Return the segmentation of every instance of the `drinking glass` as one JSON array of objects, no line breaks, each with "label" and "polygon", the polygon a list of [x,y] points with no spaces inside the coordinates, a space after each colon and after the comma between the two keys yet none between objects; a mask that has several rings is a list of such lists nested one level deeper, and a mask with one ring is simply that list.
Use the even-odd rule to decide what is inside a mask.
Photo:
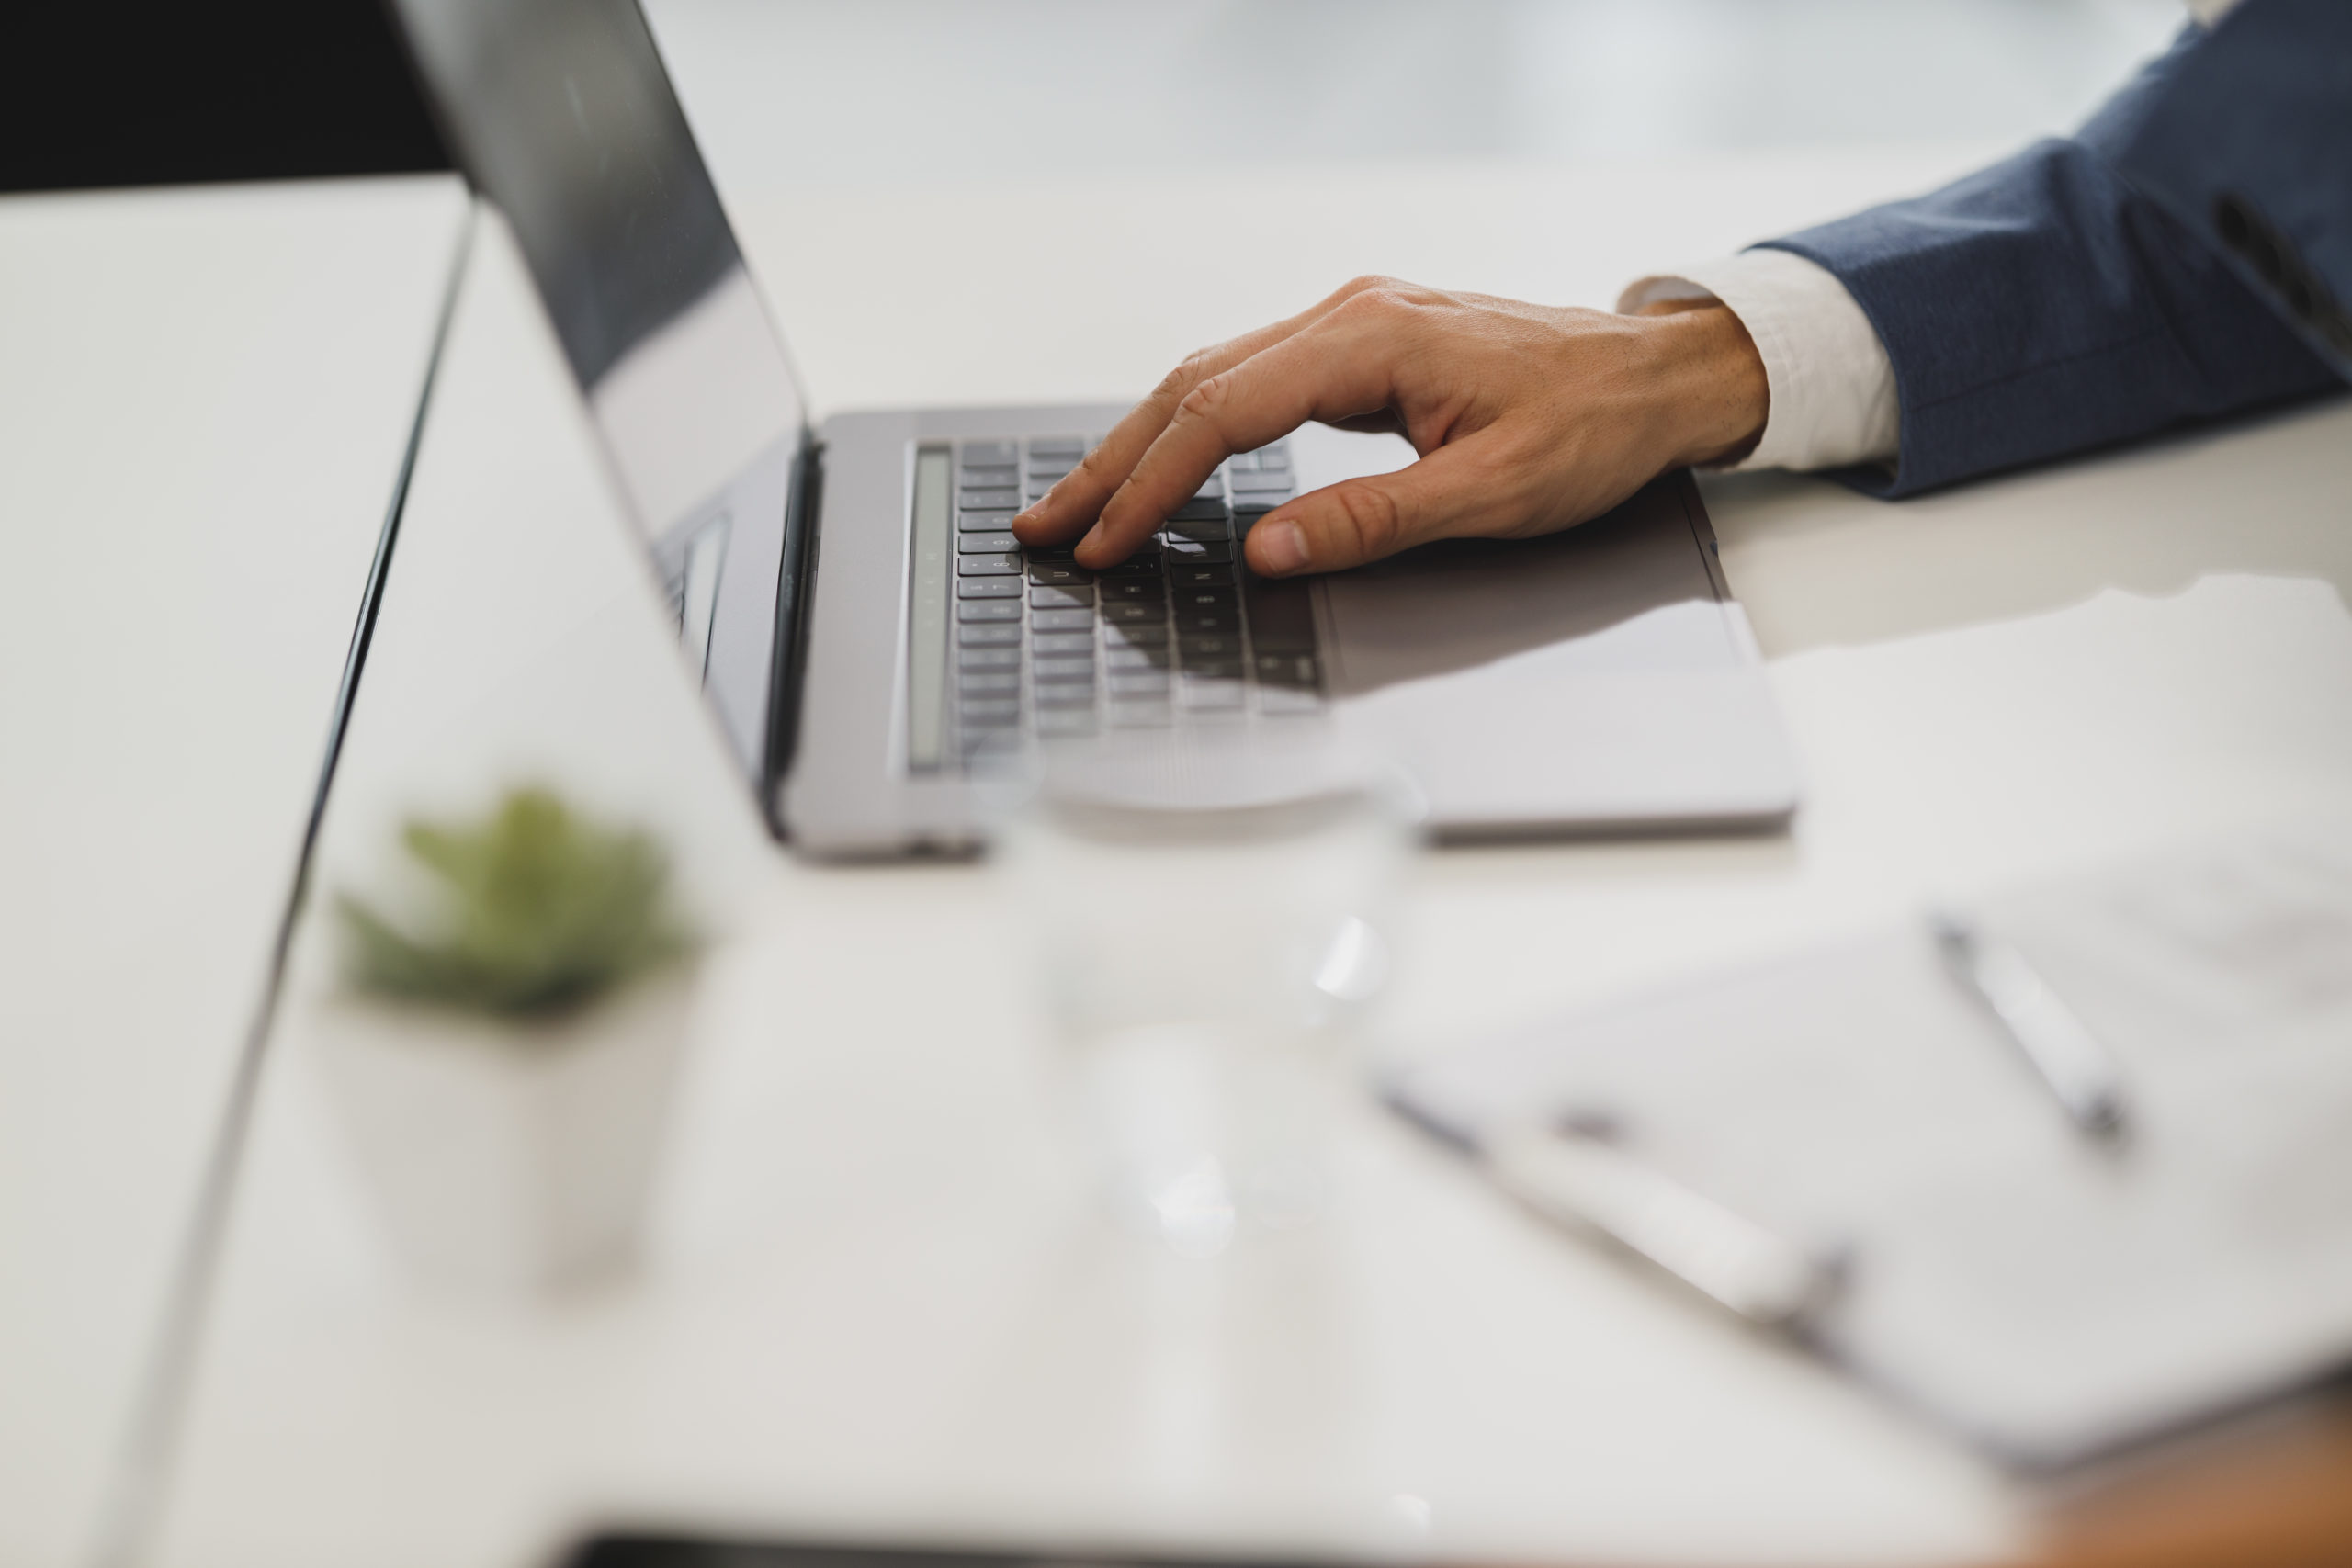
[{"label": "drinking glass", "polygon": [[1390,966],[1385,915],[1418,813],[1410,789],[1394,771],[1312,730],[1283,742],[1247,731],[1227,740],[1104,742],[1046,760],[1004,838],[1079,1125],[1114,1210],[1187,1254],[1216,1253],[1243,1229],[1283,1230],[1311,1222],[1325,1202],[1328,1120],[1347,1082],[1349,1037]]}]

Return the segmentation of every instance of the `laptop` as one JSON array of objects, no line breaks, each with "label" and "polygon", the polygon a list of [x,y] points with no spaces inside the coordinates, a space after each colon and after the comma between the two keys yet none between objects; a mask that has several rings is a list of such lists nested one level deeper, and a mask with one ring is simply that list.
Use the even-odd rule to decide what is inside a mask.
[{"label": "laptop", "polygon": [[775,832],[811,856],[859,857],[973,850],[986,836],[981,775],[1002,760],[1138,740],[1181,757],[1307,735],[1389,757],[1414,774],[1438,837],[1778,827],[1794,808],[1797,777],[1744,615],[1724,586],[1703,503],[1687,472],[1663,476],[1606,517],[1544,539],[1436,546],[1344,574],[1272,581],[1247,571],[1239,547],[1255,520],[1296,493],[1413,459],[1404,441],[1315,426],[1225,463],[1136,558],[1097,576],[1059,552],[1019,548],[1008,525],[1125,412],[1114,404],[838,412],[812,429],[809,400],[745,263],[636,0],[390,0],[429,100],[469,180],[506,218],[574,374],[720,729]]}]

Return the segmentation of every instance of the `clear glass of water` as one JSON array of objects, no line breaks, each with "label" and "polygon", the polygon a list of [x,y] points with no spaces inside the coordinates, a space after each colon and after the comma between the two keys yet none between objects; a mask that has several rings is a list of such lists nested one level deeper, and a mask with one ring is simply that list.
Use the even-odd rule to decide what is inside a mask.
[{"label": "clear glass of water", "polygon": [[1025,805],[1004,833],[1006,859],[1024,909],[1073,1109],[1114,1211],[1186,1254],[1213,1254],[1245,1229],[1282,1230],[1311,1223],[1326,1201],[1329,1118],[1351,1085],[1349,1037],[1390,966],[1385,918],[1418,814],[1411,792],[1394,771],[1336,744],[1319,729],[1280,743],[1246,731],[1226,743],[1106,742],[1044,761]]}]

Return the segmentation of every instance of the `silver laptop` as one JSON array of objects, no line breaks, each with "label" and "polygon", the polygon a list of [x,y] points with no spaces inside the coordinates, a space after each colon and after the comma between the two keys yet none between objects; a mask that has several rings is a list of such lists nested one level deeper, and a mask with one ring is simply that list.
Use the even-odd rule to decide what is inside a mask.
[{"label": "silver laptop", "polygon": [[586,400],[719,724],[775,829],[808,853],[848,857],[973,848],[984,832],[975,781],[994,760],[1144,735],[1173,747],[1307,733],[1393,757],[1416,774],[1440,837],[1778,826],[1794,807],[1795,773],[1743,614],[1725,591],[1703,504],[1686,473],[1662,477],[1609,516],[1546,539],[1437,546],[1347,574],[1275,581],[1248,572],[1238,547],[1254,520],[1295,493],[1412,459],[1403,441],[1314,427],[1225,464],[1137,556],[1108,573],[1087,573],[1064,552],[1020,549],[1008,525],[1125,412],[1110,405],[839,413],[812,431],[800,382],[752,279],[635,0],[392,0],[429,97],[469,178],[507,217]]}]

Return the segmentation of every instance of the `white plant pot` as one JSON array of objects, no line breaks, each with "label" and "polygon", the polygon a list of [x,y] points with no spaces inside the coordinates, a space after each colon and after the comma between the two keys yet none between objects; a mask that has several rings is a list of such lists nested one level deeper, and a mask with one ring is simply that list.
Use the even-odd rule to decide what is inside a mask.
[{"label": "white plant pot", "polygon": [[335,995],[312,1009],[312,1047],[395,1253],[421,1275],[473,1289],[515,1295],[588,1281],[623,1268],[635,1251],[665,1130],[693,995],[693,966],[681,963],[565,1019],[535,1024]]}]

